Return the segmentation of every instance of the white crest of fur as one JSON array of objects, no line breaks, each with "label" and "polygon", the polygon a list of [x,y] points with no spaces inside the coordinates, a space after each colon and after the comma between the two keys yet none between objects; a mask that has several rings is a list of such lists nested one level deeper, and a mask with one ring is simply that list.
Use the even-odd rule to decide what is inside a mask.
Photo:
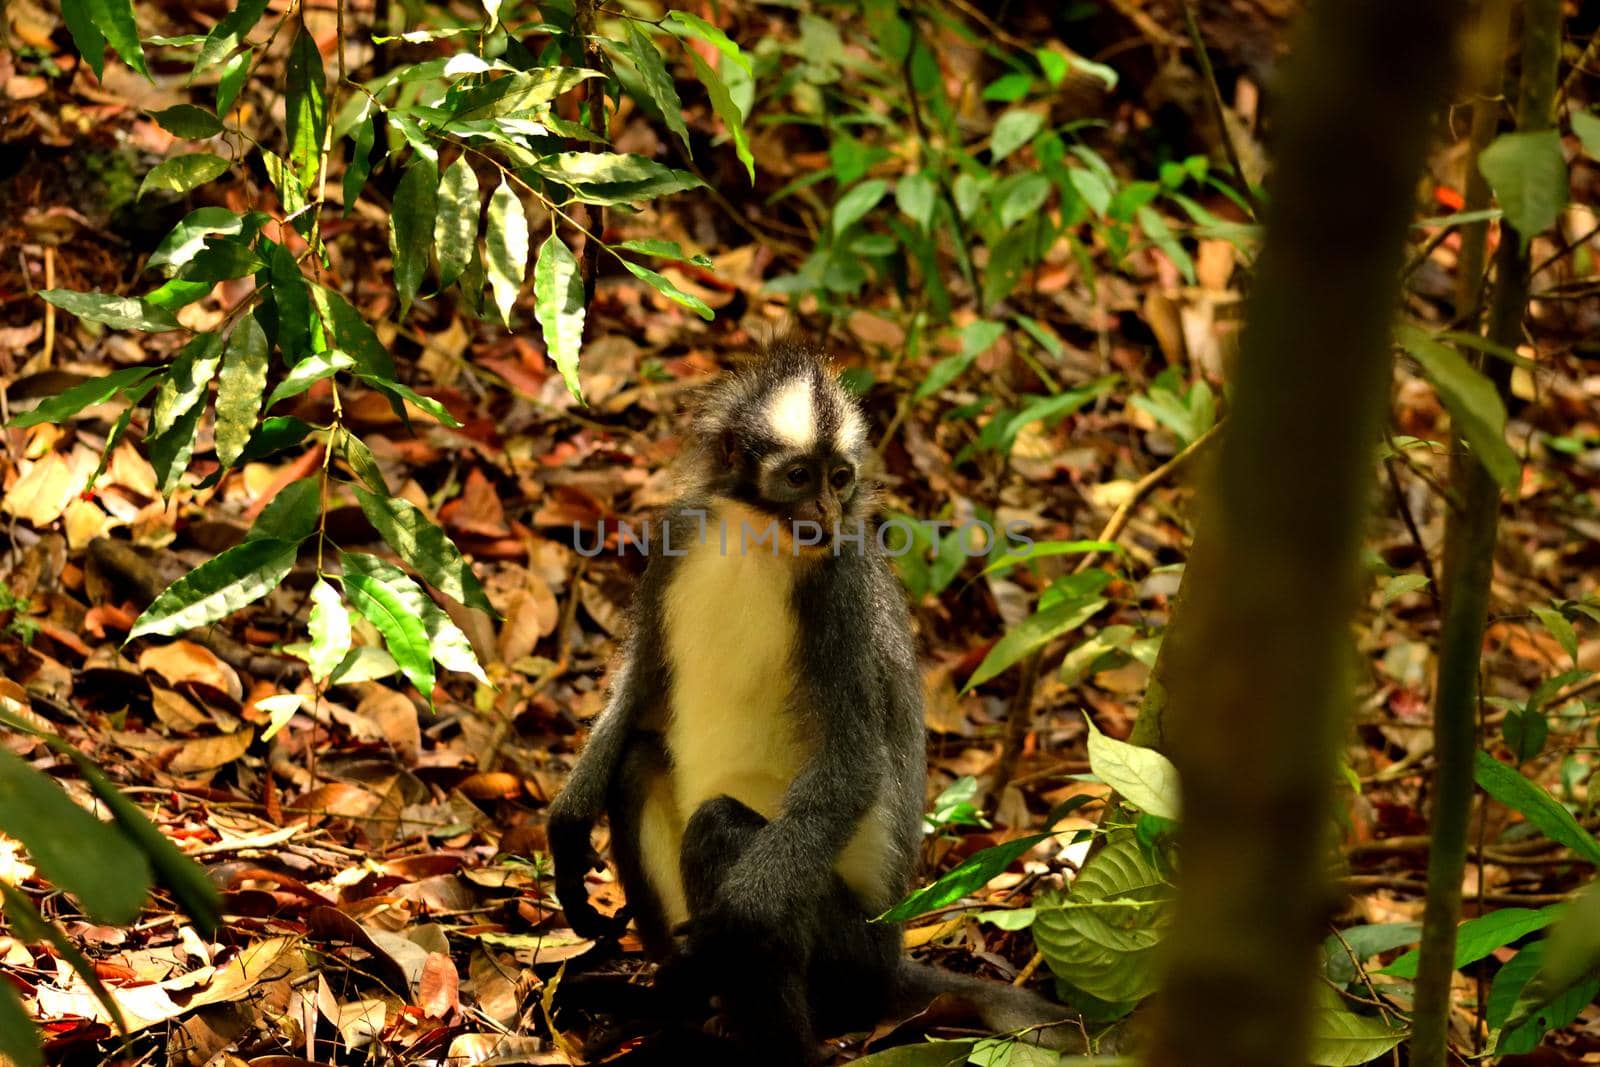
[{"label": "white crest of fur", "polygon": [[810,375],[797,377],[786,383],[774,393],[766,408],[766,417],[773,434],[796,450],[808,450],[815,444],[817,433],[813,394],[813,385]]},{"label": "white crest of fur", "polygon": [[865,422],[854,404],[847,401],[842,405],[843,417],[835,435],[834,445],[837,451],[844,455],[853,455],[865,447],[867,434]]}]

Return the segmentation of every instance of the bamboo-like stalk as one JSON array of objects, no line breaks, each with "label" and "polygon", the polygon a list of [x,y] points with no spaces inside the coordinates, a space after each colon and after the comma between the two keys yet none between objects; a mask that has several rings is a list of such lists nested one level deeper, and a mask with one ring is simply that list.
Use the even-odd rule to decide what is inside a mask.
[{"label": "bamboo-like stalk", "polygon": [[[1410,1060],[1414,1067],[1444,1067],[1448,1053],[1450,993],[1474,784],[1473,764],[1477,742],[1478,677],[1500,507],[1500,488],[1458,431],[1453,436],[1450,483],[1461,506],[1447,514],[1443,574],[1443,610],[1435,700],[1433,802],[1425,911],[1417,977]],[[1551,126],[1559,58],[1562,0],[1528,0],[1524,6],[1522,64],[1517,120],[1518,130],[1538,130]],[[1529,284],[1528,237],[1502,222],[1488,332],[1494,342],[1513,349],[1520,342]],[[1478,282],[1471,275],[1458,279],[1458,291],[1467,310],[1477,305]],[[1504,395],[1509,378],[1510,364],[1494,359],[1485,369]],[[1492,122],[1480,124],[1475,115],[1473,165],[1493,130]],[[1493,107],[1494,87],[1486,87],[1478,106]],[[1473,264],[1468,255],[1462,255],[1463,271]]]}]

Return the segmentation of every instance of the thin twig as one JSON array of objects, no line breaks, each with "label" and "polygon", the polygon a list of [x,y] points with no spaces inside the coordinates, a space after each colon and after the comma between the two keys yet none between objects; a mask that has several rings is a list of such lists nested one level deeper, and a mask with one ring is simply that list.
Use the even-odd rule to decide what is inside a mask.
[{"label": "thin twig", "polygon": [[1208,89],[1208,100],[1219,128],[1219,136],[1244,198],[1251,206],[1253,214],[1259,214],[1260,205],[1245,172],[1226,117],[1226,110],[1212,64],[1200,30],[1193,3],[1188,1],[1184,5],[1185,21],[1202,75]]}]

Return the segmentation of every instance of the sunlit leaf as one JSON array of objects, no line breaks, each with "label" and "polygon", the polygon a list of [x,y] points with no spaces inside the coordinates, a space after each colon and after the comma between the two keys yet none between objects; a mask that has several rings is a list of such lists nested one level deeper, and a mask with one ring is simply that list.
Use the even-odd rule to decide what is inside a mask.
[{"label": "sunlit leaf", "polygon": [[222,133],[223,125],[216,115],[205,109],[191,104],[179,104],[151,113],[151,117],[164,129],[178,137],[193,140],[204,140]]},{"label": "sunlit leaf", "polygon": [[393,380],[396,375],[393,359],[372,327],[341,293],[322,286],[312,285],[311,298],[324,325],[331,333],[334,345],[348,353],[362,373],[383,380]]},{"label": "sunlit leaf", "polygon": [[313,586],[311,593],[312,607],[307,625],[311,640],[306,658],[313,682],[323,683],[341,663],[350,650],[352,633],[349,616],[340,594],[326,581],[319,578]]},{"label": "sunlit leaf", "polygon": [[134,367],[110,372],[100,377],[90,379],[46,399],[29,411],[16,415],[5,425],[10,428],[25,428],[45,423],[60,423],[84,409],[108,401],[119,392],[137,385],[160,368],[152,367]]},{"label": "sunlit leaf", "polygon": [[170,312],[137,298],[115,296],[110,294],[52,289],[42,291],[38,294],[48,302],[85,320],[100,323],[115,329],[125,329],[149,332],[161,332],[179,328],[179,324]]},{"label": "sunlit leaf", "polygon": [[683,10],[672,10],[662,25],[676,34],[692,36],[710,44],[725,57],[741,66],[747,75],[753,74],[751,62],[740,49],[738,45],[722,31],[699,16]]},{"label": "sunlit leaf", "polygon": [[1005,111],[995,123],[990,140],[991,163],[997,163],[1031,140],[1044,126],[1044,115],[1035,112],[1017,109]]},{"label": "sunlit leaf", "polygon": [[218,81],[216,103],[217,114],[226,116],[242,89],[246,78],[250,70],[254,54],[252,49],[247,48],[225,62]]},{"label": "sunlit leaf", "polygon": [[266,386],[268,355],[268,338],[254,313],[241,318],[227,341],[218,377],[216,408],[215,444],[218,460],[226,467],[231,467],[243,451],[255,428]]},{"label": "sunlit leaf", "polygon": [[[737,156],[744,165],[749,179],[753,184],[754,178],[754,159],[744,127],[743,113],[730,94],[726,84],[718,73],[694,49],[685,49],[697,77],[705,87],[714,111],[727,129],[734,144]],[[673,12],[677,16],[683,12]]]},{"label": "sunlit leaf", "polygon": [[216,373],[222,357],[223,338],[215,332],[197,335],[179,351],[171,368],[161,382],[152,406],[151,433],[158,436],[168,431],[179,418],[201,404]]},{"label": "sunlit leaf", "polygon": [[237,47],[260,20],[268,5],[268,0],[242,0],[238,4],[230,6],[227,11],[210,30],[205,41],[198,54],[194,68],[195,73],[209,70]]},{"label": "sunlit leaf", "polygon": [[686,151],[690,149],[689,135],[683,116],[683,107],[672,78],[659,51],[649,37],[640,30],[634,21],[627,20],[628,41],[627,52],[638,70],[644,86],[670,130],[678,136]]},{"label": "sunlit leaf", "polygon": [[246,541],[202,564],[169,587],[138,617],[129,635],[129,640],[143,636],[174,636],[215,622],[263,597],[277,587],[292,568],[298,551],[298,543],[264,538]]},{"label": "sunlit leaf", "polygon": [[1107,601],[1098,599],[1068,601],[1036,613],[1010,629],[994,645],[963,688],[965,692],[995,677],[1020,661],[1031,652],[1081,626],[1107,605]]},{"label": "sunlit leaf", "polygon": [[437,213],[439,177],[436,163],[418,156],[405,171],[395,192],[390,217],[390,245],[393,256],[395,286],[400,299],[402,316],[407,312],[418,291],[428,265]]},{"label": "sunlit leaf", "polygon": [[462,95],[455,101],[453,119],[459,122],[481,120],[520,114],[537,113],[552,100],[589,78],[601,76],[595,71],[572,67],[545,67],[495,79]]},{"label": "sunlit leaf", "polygon": [[1475,775],[1478,785],[1496,799],[1517,811],[1549,838],[1568,847],[1591,864],[1600,866],[1600,842],[1579,823],[1574,816],[1542,787],[1531,781],[1514,768],[1501,763],[1488,753],[1480,750],[1476,754]]},{"label": "sunlit leaf", "polygon": [[[1553,905],[1542,909],[1503,908],[1463,923],[1457,929],[1453,966],[1458,969],[1484,958],[1494,951],[1547,926],[1560,916],[1563,906]],[[1414,949],[1401,955],[1378,973],[1408,979],[1416,978],[1419,953]]]},{"label": "sunlit leaf", "polygon": [[356,363],[345,351],[334,349],[319,353],[310,354],[294,365],[287,376],[280,382],[267,399],[265,406],[269,409],[281,400],[302,394],[315,383],[330,378],[341,371],[352,369]]},{"label": "sunlit leaf", "polygon": [[345,555],[346,575],[362,574],[392,590],[411,615],[421,621],[428,639],[429,653],[445,669],[468,674],[486,686],[488,681],[465,634],[418,584],[397,567],[371,555],[353,553]]},{"label": "sunlit leaf", "polygon": [[438,260],[441,287],[447,286],[458,279],[466,269],[476,244],[481,210],[479,183],[475,172],[463,153],[446,169],[439,186],[437,212],[434,228],[434,244]]},{"label": "sunlit leaf", "polygon": [[708,322],[715,318],[712,309],[697,297],[683,291],[664,275],[635,263],[624,261],[624,266],[633,274],[650,285],[667,298],[692,311]]},{"label": "sunlit leaf", "polygon": [[[388,650],[407,678],[425,698],[431,698],[435,678],[427,631],[418,615],[394,587],[369,575],[358,554],[341,553],[344,570],[342,581],[346,596],[357,611],[378,629]],[[408,579],[404,579],[421,595],[426,596]],[[365,559],[379,563],[372,556]]]},{"label": "sunlit leaf", "polygon": [[[107,43],[106,38],[95,23],[91,13],[89,0],[62,0],[61,13],[77,50],[98,79],[102,79],[104,70],[104,50]],[[33,1045],[37,1053],[37,1040]]]},{"label": "sunlit leaf", "polygon": [[433,523],[417,507],[398,497],[377,495],[357,485],[354,490],[364,514],[394,551],[429,583],[457,601],[493,615],[494,611],[481,585],[464,558],[442,529]]},{"label": "sunlit leaf", "polygon": [[1424,330],[1403,326],[1396,335],[1406,352],[1418,361],[1433,384],[1457,427],[1496,482],[1505,490],[1514,491],[1520,483],[1521,463],[1504,438],[1506,415],[1504,404],[1492,382],[1469,364],[1454,348],[1434,340]]},{"label": "sunlit leaf", "polygon": [[487,253],[485,264],[487,275],[502,322],[509,326],[513,307],[525,278],[529,251],[529,231],[524,206],[507,181],[503,178],[489,201],[486,241]]},{"label": "sunlit leaf", "polygon": [[85,0],[85,7],[94,24],[120,58],[134,71],[149,79],[150,75],[145,59],[131,0]]},{"label": "sunlit leaf", "polygon": [[317,181],[318,165],[327,123],[327,84],[322,59],[314,38],[303,24],[292,45],[285,70],[285,116],[289,163],[304,188],[312,188]]},{"label": "sunlit leaf", "polygon": [[246,534],[245,540],[267,540],[299,543],[317,529],[320,512],[321,485],[318,477],[305,477],[284,486],[262,509]]},{"label": "sunlit leaf", "polygon": [[1105,735],[1086,713],[1085,718],[1089,730],[1087,744],[1091,770],[1098,777],[1141,811],[1166,819],[1179,819],[1180,793],[1177,772],[1170,760],[1153,749],[1127,743]]},{"label": "sunlit leaf", "polygon": [[973,893],[1007,869],[1020,857],[1040,842],[1052,836],[1049,832],[1024,837],[979,851],[929,885],[916,891],[880,917],[880,921],[901,922],[943,907]]}]

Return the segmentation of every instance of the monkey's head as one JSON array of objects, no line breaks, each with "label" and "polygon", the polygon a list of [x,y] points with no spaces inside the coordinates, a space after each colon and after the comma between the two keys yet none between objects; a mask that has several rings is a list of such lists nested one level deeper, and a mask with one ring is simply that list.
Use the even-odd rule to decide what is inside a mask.
[{"label": "monkey's head", "polygon": [[866,519],[872,504],[863,471],[869,457],[866,422],[854,398],[843,388],[822,351],[803,342],[787,341],[774,344],[750,367],[720,380],[708,393],[694,424],[701,488],[712,496],[734,501],[778,521],[790,533],[797,523],[816,523],[829,535]]}]

